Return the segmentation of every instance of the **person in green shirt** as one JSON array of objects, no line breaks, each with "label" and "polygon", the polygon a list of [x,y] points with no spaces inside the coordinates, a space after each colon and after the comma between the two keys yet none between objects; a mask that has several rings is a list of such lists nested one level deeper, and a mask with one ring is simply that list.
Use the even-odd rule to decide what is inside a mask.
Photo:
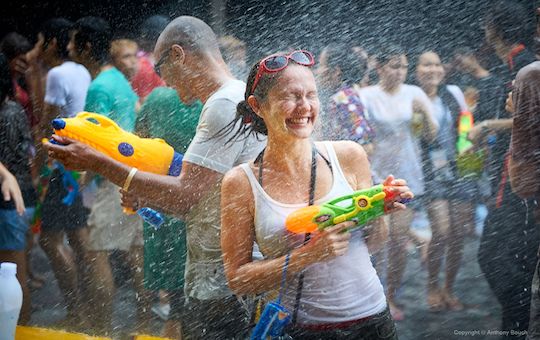
[{"label": "person in green shirt", "polygon": [[[145,288],[153,291],[164,290],[168,292],[170,301],[170,313],[165,328],[164,336],[174,338],[181,334],[181,314],[184,301],[183,297],[184,275],[186,255],[186,244],[185,225],[183,221],[170,217],[165,217],[165,223],[157,230],[147,223],[144,223],[144,264]],[[194,136],[202,108],[202,103],[197,101],[190,105],[183,104],[174,89],[165,87],[158,87],[151,92],[146,99],[138,115],[136,127],[136,132],[140,137],[162,138],[178,152],[184,154]]]},{"label": "person in green shirt", "polygon": [[104,115],[116,122],[121,128],[129,132],[134,131],[136,119],[136,110],[138,98],[125,76],[115,67],[110,66],[101,71],[91,83],[87,94],[84,111],[99,113]]}]

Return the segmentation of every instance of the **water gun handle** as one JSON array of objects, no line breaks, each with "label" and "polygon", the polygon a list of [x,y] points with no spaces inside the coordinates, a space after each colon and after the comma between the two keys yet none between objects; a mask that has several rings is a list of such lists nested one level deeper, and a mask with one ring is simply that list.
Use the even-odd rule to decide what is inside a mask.
[{"label": "water gun handle", "polygon": [[137,213],[143,220],[153,226],[156,230],[159,229],[164,222],[164,219],[159,212],[147,207],[143,207],[138,210]]},{"label": "water gun handle", "polygon": [[156,230],[159,229],[164,222],[162,215],[157,211],[153,209],[146,207],[141,208],[136,211],[132,210],[134,209],[124,207],[123,212],[128,215],[132,215],[136,213],[146,222],[153,226]]}]

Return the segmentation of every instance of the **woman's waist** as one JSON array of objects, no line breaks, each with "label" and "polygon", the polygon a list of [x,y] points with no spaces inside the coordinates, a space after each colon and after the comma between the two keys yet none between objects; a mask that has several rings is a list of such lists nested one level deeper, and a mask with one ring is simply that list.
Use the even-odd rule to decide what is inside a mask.
[{"label": "woman's waist", "polygon": [[368,315],[355,318],[350,320],[331,322],[309,323],[299,323],[295,325],[295,328],[316,331],[320,331],[338,329],[344,329],[352,327],[357,325],[366,324],[373,322],[377,320],[385,317],[389,317],[389,309],[385,301],[383,305],[384,307],[381,312],[372,313]]}]

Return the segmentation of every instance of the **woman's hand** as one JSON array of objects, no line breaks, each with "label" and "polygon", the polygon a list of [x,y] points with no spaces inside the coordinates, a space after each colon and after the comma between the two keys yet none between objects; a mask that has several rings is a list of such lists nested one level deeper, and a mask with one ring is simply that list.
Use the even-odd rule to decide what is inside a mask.
[{"label": "woman's hand", "polygon": [[478,124],[477,124],[470,129],[467,135],[467,139],[471,141],[472,143],[476,145],[480,142],[482,137],[486,135],[489,131],[489,124],[489,120],[485,120]]},{"label": "woman's hand", "polygon": [[1,183],[1,187],[2,195],[5,202],[13,200],[17,212],[21,217],[25,211],[25,207],[23,198],[21,193],[20,188],[16,179],[10,172],[6,171],[2,172]]},{"label": "woman's hand", "polygon": [[401,201],[413,199],[414,195],[410,190],[407,184],[406,180],[400,179],[395,179],[393,175],[389,175],[382,184],[390,191],[396,195],[394,200],[387,203],[386,204],[385,210],[390,213],[401,210],[405,210],[406,208],[405,204],[401,203]]},{"label": "woman's hand", "polygon": [[346,229],[356,226],[354,222],[349,221],[341,223],[318,232],[313,233],[311,239],[304,248],[304,256],[307,256],[312,260],[309,262],[314,263],[327,261],[343,255],[347,252],[351,235]]}]

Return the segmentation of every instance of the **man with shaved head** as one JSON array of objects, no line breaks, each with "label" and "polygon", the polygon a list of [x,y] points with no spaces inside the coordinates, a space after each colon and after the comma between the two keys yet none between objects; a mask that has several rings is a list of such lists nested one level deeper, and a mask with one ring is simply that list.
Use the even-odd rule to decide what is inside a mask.
[{"label": "man with shaved head", "polygon": [[220,187],[224,173],[234,166],[252,160],[262,149],[265,143],[252,135],[238,138],[227,144],[236,129],[231,129],[229,133],[219,133],[235,119],[237,103],[244,99],[245,83],[232,76],[221,55],[215,34],[207,24],[195,17],[183,16],[172,21],[160,35],[154,51],[157,62],[155,68],[169,86],[175,89],[184,103],[189,104],[198,99],[204,104],[195,136],[184,157],[182,171],[179,177],[162,176],[139,171],[116,161],[84,144],[65,138],[54,137],[65,146],[48,145],[50,156],[61,161],[69,168],[90,170],[102,175],[114,183],[126,189],[125,203],[133,208],[151,206],[184,218],[187,230],[187,254],[185,280],[186,303],[182,314],[185,319],[185,332],[188,338],[224,339],[245,336],[247,323],[246,315],[237,299],[227,286],[221,257],[220,234]]}]

